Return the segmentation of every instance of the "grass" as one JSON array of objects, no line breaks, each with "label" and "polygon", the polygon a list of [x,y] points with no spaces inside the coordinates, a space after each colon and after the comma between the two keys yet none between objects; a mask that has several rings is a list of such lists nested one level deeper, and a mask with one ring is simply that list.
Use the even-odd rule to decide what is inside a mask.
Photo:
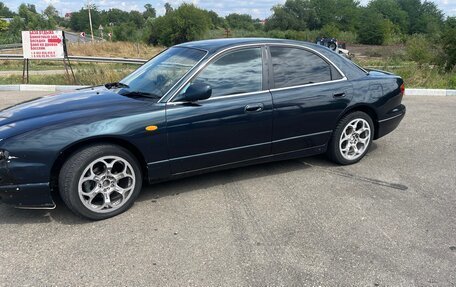
[{"label": "grass", "polygon": [[[76,81],[76,84],[71,76],[70,78],[66,75],[30,75],[29,80],[30,84],[64,85],[70,85],[74,84],[85,85],[98,85],[110,82],[115,82],[120,80],[134,70],[132,67],[126,67],[122,69],[116,69],[100,67],[94,65],[93,67],[77,70],[75,71]],[[22,76],[14,75],[6,76],[0,77],[0,84],[18,84],[22,83]]]},{"label": "grass", "polygon": [[456,89],[456,73],[444,73],[440,71],[437,67],[421,67],[414,63],[412,64],[402,66],[404,67],[390,69],[390,71],[400,76],[404,79],[407,88],[427,88],[450,89]]},{"label": "grass", "polygon": [[[139,65],[131,64],[99,63],[73,62],[71,62],[72,67],[76,70],[83,69],[89,69],[95,67],[101,67],[104,69],[117,69],[117,70],[126,68],[133,69],[138,68]],[[59,70],[64,70],[64,66],[62,61],[44,61],[34,60],[29,63],[30,72],[31,71]],[[23,67],[23,61],[0,61],[0,71],[22,71]]]},{"label": "grass", "polygon": [[142,43],[120,42],[98,42],[94,43],[70,43],[68,46],[68,51],[69,55],[86,56],[118,57],[132,58],[149,59],[156,55],[164,49],[163,47],[156,47],[148,45]]},{"label": "grass", "polygon": [[355,53],[354,63],[355,62],[363,67],[388,71],[396,74],[400,76],[404,79],[407,88],[423,88],[446,89],[456,89],[456,73],[442,71],[439,67],[432,65],[421,65],[408,59],[405,47],[402,45],[378,46],[368,46],[354,45],[348,48]]}]

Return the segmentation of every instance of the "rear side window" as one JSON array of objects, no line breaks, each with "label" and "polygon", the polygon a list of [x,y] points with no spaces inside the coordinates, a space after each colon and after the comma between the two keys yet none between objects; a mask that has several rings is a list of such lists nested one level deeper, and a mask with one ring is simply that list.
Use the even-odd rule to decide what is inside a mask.
[{"label": "rear side window", "polygon": [[325,82],[331,80],[331,66],[319,56],[311,52],[302,49],[283,47],[272,47],[270,48],[272,59],[274,78],[274,87],[279,88],[296,86],[314,83]]}]

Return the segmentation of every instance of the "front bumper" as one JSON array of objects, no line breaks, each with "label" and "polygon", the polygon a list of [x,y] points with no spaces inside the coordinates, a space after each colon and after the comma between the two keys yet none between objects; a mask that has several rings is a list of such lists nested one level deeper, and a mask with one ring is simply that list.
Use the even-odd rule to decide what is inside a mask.
[{"label": "front bumper", "polygon": [[31,184],[9,185],[0,186],[0,201],[6,204],[12,205],[18,208],[45,209],[51,209],[55,208],[55,204],[51,196],[50,187],[49,183],[37,183],[35,184]]},{"label": "front bumper", "polygon": [[406,108],[404,105],[400,105],[397,109],[397,112],[393,113],[395,114],[390,116],[377,122],[378,123],[377,130],[375,134],[375,139],[377,139],[386,135],[396,129],[397,127],[404,117],[406,112]]}]

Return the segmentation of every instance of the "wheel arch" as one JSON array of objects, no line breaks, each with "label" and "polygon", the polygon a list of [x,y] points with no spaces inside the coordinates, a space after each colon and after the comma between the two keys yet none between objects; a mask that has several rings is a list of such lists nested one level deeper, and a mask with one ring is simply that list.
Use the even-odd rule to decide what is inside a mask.
[{"label": "wheel arch", "polygon": [[378,138],[378,116],[374,108],[370,106],[367,104],[359,104],[357,105],[351,106],[344,111],[338,118],[336,123],[338,123],[342,118],[351,113],[358,111],[364,112],[370,116],[374,124],[374,140]]},{"label": "wheel arch", "polygon": [[140,150],[135,145],[128,141],[124,139],[112,136],[105,136],[101,137],[96,137],[84,139],[80,141],[74,143],[62,149],[59,153],[58,157],[54,161],[51,170],[50,177],[50,182],[54,196],[58,195],[58,179],[60,170],[63,165],[67,159],[77,151],[81,149],[86,146],[97,144],[112,144],[120,146],[128,150],[137,160],[141,168],[141,171],[143,175],[143,180],[146,180],[148,177],[147,166],[147,162],[144,156]]}]

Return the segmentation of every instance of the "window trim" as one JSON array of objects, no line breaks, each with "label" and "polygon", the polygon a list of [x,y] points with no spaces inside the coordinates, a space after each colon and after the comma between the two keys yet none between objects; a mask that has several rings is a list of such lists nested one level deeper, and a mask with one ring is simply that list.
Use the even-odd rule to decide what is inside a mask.
[{"label": "window trim", "polygon": [[[267,73],[266,77],[268,85],[268,89],[264,89],[255,93],[262,93],[268,91],[270,92],[316,85],[344,81],[348,80],[345,74],[341,71],[339,67],[333,63],[330,59],[321,53],[311,48],[298,44],[265,42],[263,43],[241,44],[223,49],[208,58],[207,62],[197,67],[195,66],[196,69],[192,69],[193,74],[187,80],[183,81],[173,94],[166,101],[162,101],[168,93],[156,103],[170,103],[181,104],[185,102],[180,101],[172,102],[173,100],[188,83],[203,69],[214,59],[220,55],[228,51],[249,47],[259,47],[268,51],[267,56],[263,56],[263,61],[266,61]],[[271,75],[273,75],[271,70],[272,66],[272,61],[269,49],[272,46],[294,47],[307,50],[316,54],[325,60],[337,70],[342,75],[341,79],[324,82],[308,84],[297,86],[287,87],[275,89],[271,89]],[[249,95],[251,93],[230,95],[229,97]],[[228,96],[223,97],[213,98],[214,99],[222,99],[228,97]],[[263,73],[264,71],[265,65],[263,65]],[[210,98],[205,101],[212,99]],[[186,74],[181,80],[186,76]]]},{"label": "window trim", "polygon": [[266,71],[265,66],[265,60],[264,45],[256,43],[251,45],[245,46],[237,46],[225,49],[217,53],[211,57],[198,69],[189,78],[182,86],[178,88],[176,92],[173,95],[166,103],[182,103],[185,101],[179,101],[173,102],[173,101],[187,85],[193,81],[197,77],[210,65],[228,54],[233,53],[251,48],[256,48],[260,49],[260,57],[262,62],[261,83],[261,90],[251,92],[232,94],[211,98],[211,97],[205,100],[204,101],[241,96],[249,95],[253,94],[262,93],[268,90],[268,84]]},{"label": "window trim", "polygon": [[[270,61],[270,82],[271,80],[270,89],[271,92],[275,91],[279,91],[304,87],[313,86],[330,83],[344,81],[348,79],[343,72],[328,58],[322,54],[317,51],[307,47],[297,45],[293,45],[278,43],[276,44],[272,44],[268,45],[268,50]],[[318,57],[322,60],[327,63],[329,68],[331,80],[327,81],[290,86],[278,88],[275,88],[274,74],[272,56],[270,48],[275,47],[295,49],[303,50],[308,52]],[[333,67],[342,77],[342,78],[333,81]]]}]

